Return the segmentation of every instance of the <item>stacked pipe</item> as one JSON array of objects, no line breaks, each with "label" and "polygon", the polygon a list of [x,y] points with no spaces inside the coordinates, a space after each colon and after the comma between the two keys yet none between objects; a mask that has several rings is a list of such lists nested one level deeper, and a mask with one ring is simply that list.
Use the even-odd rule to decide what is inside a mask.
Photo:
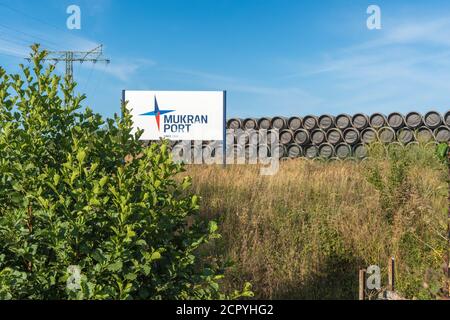
[{"label": "stacked pipe", "polygon": [[[235,118],[227,120],[227,129],[253,131],[257,133],[261,130],[267,131],[267,141],[256,149],[275,147],[281,159],[303,157],[312,159],[319,158],[342,160],[351,158],[362,159],[367,157],[369,144],[378,144],[387,150],[398,148],[411,147],[421,144],[434,144],[450,141],[450,110],[444,114],[434,111],[430,111],[423,115],[417,112],[410,112],[406,114],[395,112],[388,114],[376,113],[369,115],[362,113],[357,113],[352,116],[347,114],[340,114],[335,116],[326,114],[319,116],[312,115],[287,117],[278,116],[274,117],[250,118],[243,119]],[[236,133],[234,143],[238,144],[243,141],[247,146],[250,142],[244,132],[244,138],[239,141]]]}]

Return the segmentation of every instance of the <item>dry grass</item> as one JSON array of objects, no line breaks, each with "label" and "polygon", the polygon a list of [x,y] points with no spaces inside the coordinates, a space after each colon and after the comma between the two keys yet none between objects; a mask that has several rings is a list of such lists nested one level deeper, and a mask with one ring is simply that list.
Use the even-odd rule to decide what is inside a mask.
[{"label": "dry grass", "polygon": [[[222,238],[204,251],[221,261],[232,260],[235,265],[228,270],[224,286],[228,290],[240,288],[245,281],[250,281],[257,298],[282,299],[352,299],[357,297],[357,274],[359,268],[375,264],[380,266],[385,275],[388,257],[395,256],[398,264],[398,288],[406,297],[429,298],[434,297],[422,286],[428,269],[433,270],[439,269],[446,243],[441,234],[445,234],[447,199],[447,187],[443,167],[433,160],[431,165],[426,159],[427,167],[417,163],[409,166],[407,177],[391,191],[394,200],[404,196],[404,201],[392,203],[381,197],[382,192],[368,182],[368,176],[378,169],[381,180],[389,184],[392,165],[390,161],[376,160],[360,163],[323,163],[315,161],[294,160],[283,163],[279,172],[274,177],[260,176],[257,166],[231,166],[225,169],[213,166],[189,166],[186,173],[193,178],[193,190],[202,197],[202,215],[219,221]],[[393,221],[387,219],[385,211],[390,204],[394,213]]]}]

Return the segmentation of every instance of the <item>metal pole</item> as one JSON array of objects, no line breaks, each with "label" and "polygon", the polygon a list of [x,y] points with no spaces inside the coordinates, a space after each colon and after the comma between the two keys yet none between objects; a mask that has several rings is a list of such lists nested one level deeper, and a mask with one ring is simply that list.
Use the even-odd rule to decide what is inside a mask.
[{"label": "metal pole", "polygon": [[227,113],[227,91],[223,91],[223,168],[226,168],[227,164],[227,119],[226,121]]}]

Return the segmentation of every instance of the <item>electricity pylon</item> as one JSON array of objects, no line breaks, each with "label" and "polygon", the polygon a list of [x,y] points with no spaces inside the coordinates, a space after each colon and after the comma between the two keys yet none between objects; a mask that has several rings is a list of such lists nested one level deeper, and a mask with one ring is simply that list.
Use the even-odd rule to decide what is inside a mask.
[{"label": "electricity pylon", "polygon": [[43,61],[53,61],[57,63],[61,61],[64,61],[66,65],[66,76],[73,80],[73,63],[78,62],[82,63],[87,62],[97,63],[98,62],[104,62],[109,65],[110,60],[106,58],[103,58],[103,45],[99,45],[99,46],[89,51],[49,51],[47,57]]}]

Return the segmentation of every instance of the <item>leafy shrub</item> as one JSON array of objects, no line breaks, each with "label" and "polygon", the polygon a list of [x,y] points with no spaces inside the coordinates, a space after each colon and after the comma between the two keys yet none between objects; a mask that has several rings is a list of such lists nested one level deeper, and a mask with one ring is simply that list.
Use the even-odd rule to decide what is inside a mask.
[{"label": "leafy shrub", "polygon": [[166,143],[154,144],[145,149],[138,140],[142,132],[132,133],[132,118],[123,103],[121,116],[105,120],[88,108],[82,109],[81,104],[86,96],[74,94],[75,84],[68,77],[64,81],[53,73],[54,65],[44,70],[42,60],[47,54],[36,45],[32,47],[31,67],[21,66],[23,74],[8,75],[0,69],[0,299],[182,299],[233,298],[252,294],[246,289],[227,297],[220,293],[218,281],[223,275],[218,268],[199,263],[195,253],[200,246],[219,236],[215,222],[202,222],[198,219],[199,197],[185,193],[191,184],[187,177],[180,184],[173,177],[184,169],[172,161]]}]

